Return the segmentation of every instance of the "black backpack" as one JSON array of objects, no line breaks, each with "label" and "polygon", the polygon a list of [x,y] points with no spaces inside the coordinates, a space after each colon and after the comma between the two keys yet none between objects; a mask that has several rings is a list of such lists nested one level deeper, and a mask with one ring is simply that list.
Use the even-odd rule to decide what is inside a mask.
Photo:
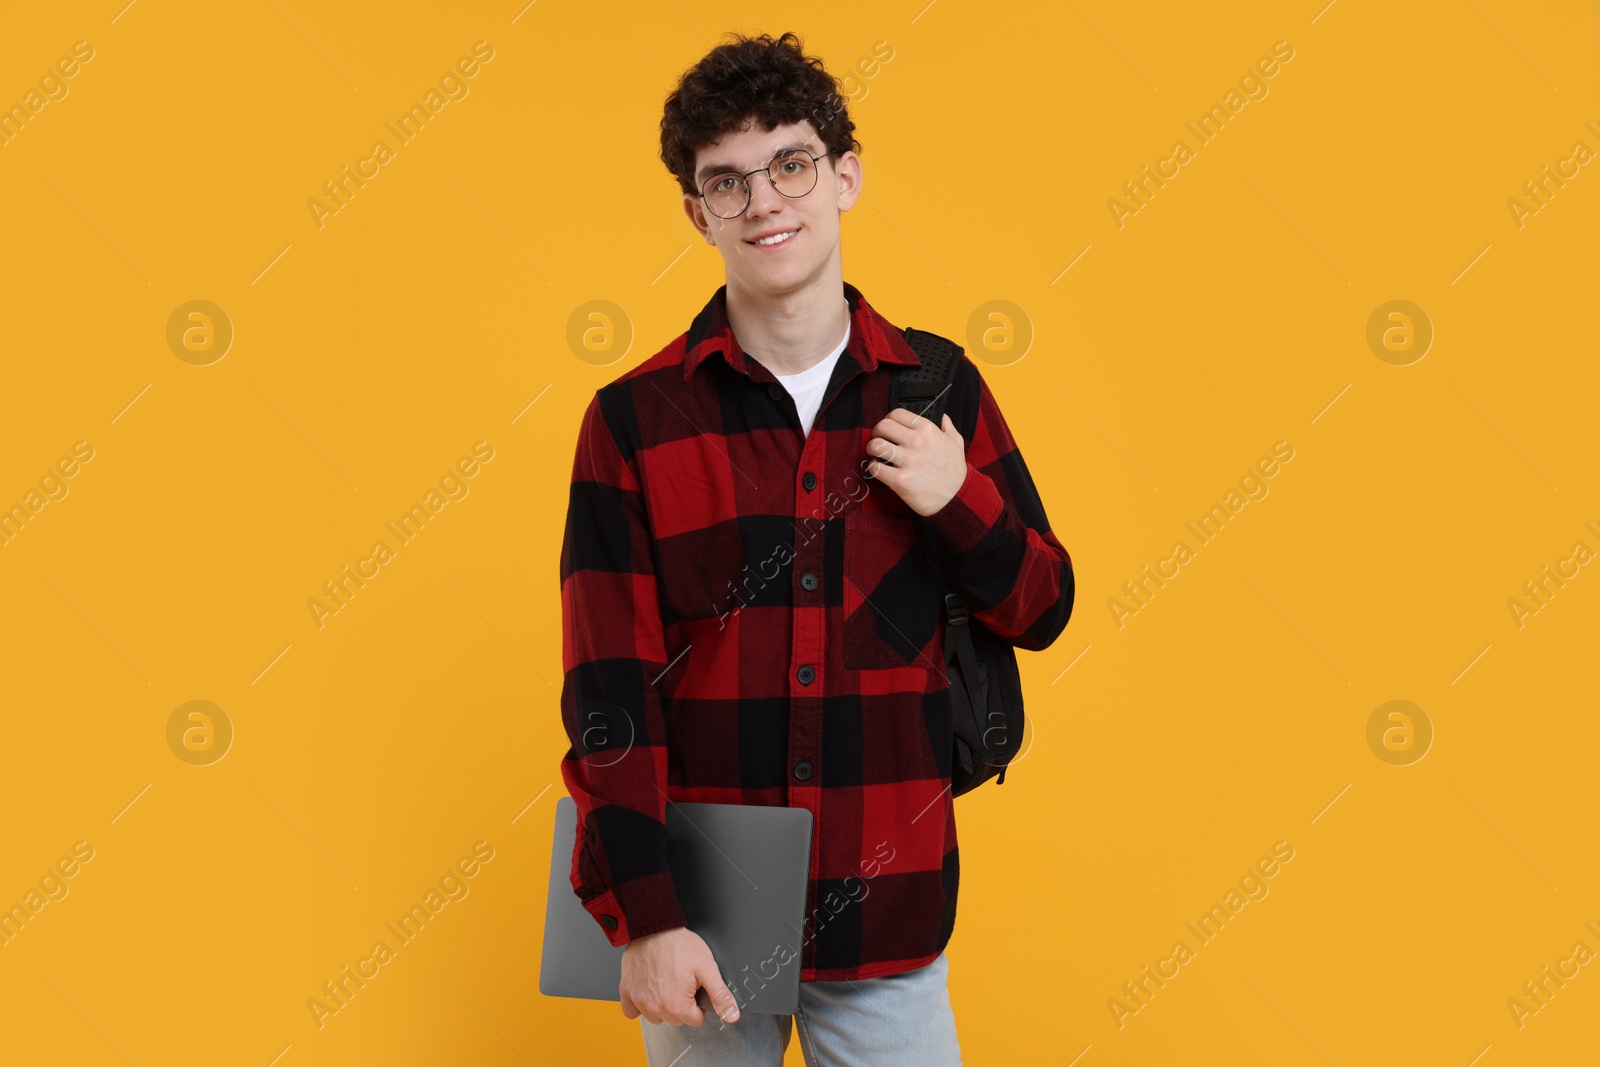
[{"label": "black backpack", "polygon": [[[940,579],[946,611],[945,653],[953,712],[952,796],[960,796],[998,775],[995,784],[1003,784],[1007,766],[1021,748],[1025,723],[1020,675],[1014,647],[971,618],[964,599],[937,547],[937,537],[924,527],[928,557]],[[903,335],[922,361],[919,367],[896,367],[891,373],[890,410],[903,406],[940,426],[953,380],[965,349],[940,335],[907,327]]]}]

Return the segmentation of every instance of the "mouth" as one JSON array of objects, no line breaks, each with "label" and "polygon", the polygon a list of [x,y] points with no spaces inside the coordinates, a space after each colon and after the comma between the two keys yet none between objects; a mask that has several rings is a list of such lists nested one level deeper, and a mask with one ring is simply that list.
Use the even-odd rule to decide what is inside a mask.
[{"label": "mouth", "polygon": [[798,228],[782,232],[761,239],[747,240],[746,244],[759,249],[766,250],[780,248],[790,243],[799,232]]}]

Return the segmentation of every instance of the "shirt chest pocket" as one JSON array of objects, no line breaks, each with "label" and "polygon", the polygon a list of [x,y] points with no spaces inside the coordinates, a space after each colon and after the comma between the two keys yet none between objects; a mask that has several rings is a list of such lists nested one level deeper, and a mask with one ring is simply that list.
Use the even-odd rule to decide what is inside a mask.
[{"label": "shirt chest pocket", "polygon": [[942,670],[940,646],[934,640],[942,619],[943,601],[936,576],[919,547],[915,525],[910,518],[869,511],[855,511],[844,514],[843,663],[848,669],[878,669],[919,665],[927,669]]}]

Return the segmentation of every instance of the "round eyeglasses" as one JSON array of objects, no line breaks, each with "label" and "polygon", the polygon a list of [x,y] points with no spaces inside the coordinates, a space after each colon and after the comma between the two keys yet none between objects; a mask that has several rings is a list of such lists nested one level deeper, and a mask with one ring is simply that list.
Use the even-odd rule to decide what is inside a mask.
[{"label": "round eyeglasses", "polygon": [[796,198],[805,196],[815,187],[818,172],[817,161],[833,154],[830,150],[819,155],[796,149],[776,155],[767,166],[741,174],[730,172],[713,175],[703,183],[700,195],[710,212],[719,218],[730,219],[741,215],[748,206],[751,194],[750,177],[765,171],[775,190],[785,197]]}]

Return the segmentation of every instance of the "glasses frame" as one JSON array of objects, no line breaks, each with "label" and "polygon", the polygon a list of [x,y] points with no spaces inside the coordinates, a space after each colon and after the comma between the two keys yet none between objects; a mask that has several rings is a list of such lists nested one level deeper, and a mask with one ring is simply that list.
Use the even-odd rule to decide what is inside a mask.
[{"label": "glasses frame", "polygon": [[[820,154],[813,154],[801,148],[793,148],[775,155],[765,166],[741,173],[734,171],[719,172],[708,177],[697,194],[702,201],[708,213],[717,218],[726,220],[739,217],[746,212],[753,197],[753,188],[749,179],[756,173],[766,173],[774,190],[786,198],[798,199],[810,194],[816,188],[816,175],[820,172],[819,160],[835,155],[831,149]],[[814,168],[813,186],[803,193],[792,195],[781,192],[771,172],[772,166],[782,160],[794,155],[806,155],[812,160]],[[704,190],[705,186],[730,175],[740,177],[746,191],[745,202],[739,211],[729,216],[722,216],[710,208],[709,199]]]}]

